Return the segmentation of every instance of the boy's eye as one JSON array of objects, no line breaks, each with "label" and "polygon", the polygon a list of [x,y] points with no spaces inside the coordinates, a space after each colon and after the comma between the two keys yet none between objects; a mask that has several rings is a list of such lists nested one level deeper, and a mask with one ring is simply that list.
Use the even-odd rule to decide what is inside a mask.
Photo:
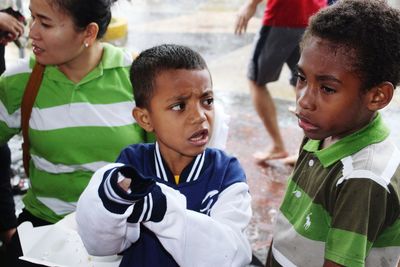
[{"label": "boy's eye", "polygon": [[300,73],[296,73],[295,76],[296,78],[297,76],[297,80],[301,82],[304,82],[306,80],[305,76],[301,75]]},{"label": "boy's eye", "polygon": [[210,97],[212,98],[208,98],[204,100],[203,101],[203,105],[210,106],[212,106],[214,101],[214,98]]},{"label": "boy's eye", "polygon": [[322,86],[321,89],[325,94],[334,94],[336,91],[337,90],[324,86]]},{"label": "boy's eye", "polygon": [[178,103],[174,105],[171,107],[172,110],[179,111],[184,109],[185,108],[185,104],[183,103]]}]

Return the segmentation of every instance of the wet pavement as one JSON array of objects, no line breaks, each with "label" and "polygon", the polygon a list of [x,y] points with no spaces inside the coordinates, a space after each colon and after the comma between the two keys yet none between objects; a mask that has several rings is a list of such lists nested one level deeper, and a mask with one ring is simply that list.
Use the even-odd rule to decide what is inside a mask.
[{"label": "wet pavement", "polygon": [[[254,254],[264,262],[266,254],[272,235],[272,230],[274,218],[285,190],[286,181],[292,170],[290,166],[285,165],[281,160],[271,161],[269,165],[260,166],[256,164],[252,155],[256,151],[267,149],[271,142],[271,140],[254,110],[248,94],[230,93],[225,97],[232,100],[224,106],[231,116],[227,148],[227,151],[237,157],[245,170],[252,198],[253,216],[248,231],[248,235],[251,242]],[[295,153],[302,138],[302,133],[296,126],[296,122],[294,117],[288,110],[289,105],[293,105],[292,101],[276,99],[277,109],[281,130],[287,145],[288,152]]]},{"label": "wet pavement", "polygon": [[[252,197],[253,217],[247,232],[255,255],[264,262],[267,250],[271,237],[274,218],[283,195],[287,179],[293,169],[278,160],[264,166],[257,165],[252,156],[254,152],[267,149],[272,142],[266,132],[252,105],[245,78],[247,61],[250,54],[252,40],[260,24],[260,17],[262,13],[262,5],[255,18],[251,20],[248,29],[248,33],[242,36],[234,36],[233,29],[237,11],[243,0],[206,0],[188,1],[168,0],[164,1],[148,0],[134,0],[130,2],[119,0],[114,10],[115,16],[125,17],[128,21],[128,27],[129,31],[125,45],[129,49],[136,52],[160,43],[175,43],[187,45],[200,52],[205,58],[208,63],[213,79],[217,99],[223,103],[226,111],[230,116],[229,133],[226,150],[237,157],[241,163],[246,173]],[[279,124],[289,153],[295,154],[302,139],[302,132],[298,127],[295,117],[288,111],[288,107],[294,104],[294,93],[288,82],[288,72],[285,67],[279,80],[269,85],[272,95],[276,101]],[[385,119],[389,122],[395,142],[400,145],[400,130],[398,116],[400,109],[399,92],[396,92],[396,97],[392,104],[383,112]],[[12,52],[8,52],[8,56],[12,57]],[[20,205],[19,198],[16,203]]]}]

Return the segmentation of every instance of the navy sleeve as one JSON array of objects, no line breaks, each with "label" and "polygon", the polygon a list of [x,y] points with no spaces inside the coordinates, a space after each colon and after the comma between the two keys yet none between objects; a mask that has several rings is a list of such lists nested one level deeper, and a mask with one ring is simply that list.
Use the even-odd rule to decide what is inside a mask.
[{"label": "navy sleeve", "polygon": [[[129,207],[133,205],[133,209],[132,214],[128,217],[128,222],[135,223],[146,221],[151,221],[156,222],[161,221],[165,214],[166,210],[166,198],[160,188],[152,177],[146,177],[143,175],[132,166],[124,165],[125,166],[115,167],[105,172],[101,183],[98,190],[99,195],[105,208],[112,213],[122,214],[126,212]],[[126,178],[132,179],[129,193],[125,191],[118,185],[118,179],[122,176]]]}]

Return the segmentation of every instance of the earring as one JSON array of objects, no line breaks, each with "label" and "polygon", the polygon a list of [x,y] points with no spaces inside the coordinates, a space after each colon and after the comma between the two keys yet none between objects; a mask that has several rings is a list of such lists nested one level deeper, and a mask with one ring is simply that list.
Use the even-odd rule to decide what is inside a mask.
[{"label": "earring", "polygon": [[84,44],[85,48],[88,48],[89,46],[89,44],[85,42]]}]

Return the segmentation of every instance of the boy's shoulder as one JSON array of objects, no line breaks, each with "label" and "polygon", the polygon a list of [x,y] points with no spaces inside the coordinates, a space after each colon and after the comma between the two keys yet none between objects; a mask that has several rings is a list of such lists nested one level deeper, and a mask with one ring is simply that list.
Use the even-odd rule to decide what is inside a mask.
[{"label": "boy's shoulder", "polygon": [[[237,158],[220,149],[214,148],[207,148],[204,152],[204,157],[200,157],[200,160],[204,160],[203,166],[208,170],[212,170],[225,173],[234,173],[240,176],[245,176],[244,171],[241,166]],[[134,165],[140,165],[144,162],[154,162],[155,157],[155,153],[160,153],[157,150],[155,143],[141,143],[137,144],[133,144],[126,147],[121,151],[120,155],[117,160],[117,162]]]},{"label": "boy's shoulder", "polygon": [[306,143],[304,147],[306,151],[300,154],[299,160],[305,161],[298,168],[308,168],[313,165],[309,161],[313,161],[313,157],[316,156],[322,166],[321,170],[327,169],[321,172],[321,176],[328,173],[332,176],[336,176],[335,185],[341,184],[345,181],[355,179],[360,182],[372,181],[385,189],[389,192],[394,185],[396,191],[400,192],[400,187],[395,185],[400,185],[400,150],[389,136],[378,142],[374,142],[358,148],[356,144],[346,143],[339,146],[317,151],[312,151],[311,144],[317,146],[315,142],[311,141]]},{"label": "boy's shoulder", "polygon": [[[207,148],[204,152],[196,156],[191,163],[187,166],[182,174],[182,177],[189,177],[193,174],[200,179],[190,180],[196,183],[199,181],[213,181],[213,183],[223,187],[227,187],[235,183],[242,182],[246,182],[246,175],[238,160],[224,151],[216,148]],[[165,164],[159,151],[157,143],[140,143],[130,145],[122,150],[116,162],[132,166],[144,173],[151,174],[160,173],[156,176],[160,175],[173,177]],[[162,180],[169,180],[171,178],[161,179]]]},{"label": "boy's shoulder", "polygon": [[212,169],[213,169],[217,172],[221,172],[231,177],[236,177],[237,181],[245,181],[246,177],[245,173],[239,161],[235,156],[231,155],[225,151],[220,149],[214,148],[207,148],[205,152],[206,152],[206,158],[205,165]]},{"label": "boy's shoulder", "polygon": [[313,140],[305,137],[301,145],[301,149],[315,154],[325,168],[331,166],[337,162],[349,157],[354,157],[361,154],[362,155],[373,147],[390,151],[395,148],[394,144],[389,141],[390,130],[384,122],[380,113],[369,123],[361,129],[355,132],[341,138],[341,139],[325,148],[322,147],[323,141],[321,140]]},{"label": "boy's shoulder", "polygon": [[116,161],[121,163],[133,165],[136,164],[140,164],[141,162],[148,161],[154,156],[155,145],[152,143],[138,143],[136,144],[132,144],[122,149]]},{"label": "boy's shoulder", "polygon": [[[132,144],[124,148],[121,152],[122,155],[122,153],[131,154],[144,154],[153,155],[156,146],[155,143],[138,143],[136,144]],[[229,155],[226,151],[216,148],[206,148],[205,153],[205,154],[207,158],[211,158],[212,160],[223,161],[228,161],[237,160],[235,156]]]},{"label": "boy's shoulder", "polygon": [[229,154],[225,151],[221,149],[217,148],[209,147],[206,150],[206,152],[209,156],[223,160],[227,160],[236,159],[235,157]]},{"label": "boy's shoulder", "polygon": [[149,154],[150,152],[154,152],[155,148],[155,144],[153,143],[138,143],[136,144],[132,144],[122,149],[121,154],[138,154],[136,153],[143,154]]},{"label": "boy's shoulder", "polygon": [[388,185],[395,180],[399,183],[400,181],[400,150],[394,143],[390,137],[378,143],[370,144],[361,150],[342,160],[343,164],[348,166],[352,166],[351,170],[349,170],[348,174],[344,173],[344,176],[350,176],[348,177],[356,176],[362,173],[368,178],[373,180],[388,190]]},{"label": "boy's shoulder", "polygon": [[223,150],[216,148],[207,148],[205,152],[206,152],[207,164],[213,165],[217,167],[218,168],[226,168],[230,170],[228,171],[236,171],[245,173],[239,161],[235,156],[230,154],[224,150]]}]

